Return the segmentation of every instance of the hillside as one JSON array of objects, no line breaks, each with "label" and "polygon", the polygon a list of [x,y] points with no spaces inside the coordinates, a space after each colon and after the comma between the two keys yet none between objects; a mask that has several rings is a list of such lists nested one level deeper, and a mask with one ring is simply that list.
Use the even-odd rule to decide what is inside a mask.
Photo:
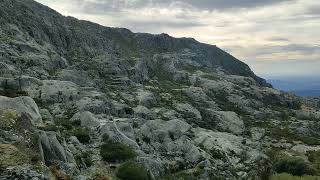
[{"label": "hillside", "polygon": [[[0,179],[49,179],[53,177],[60,179],[195,179],[267,179],[271,174],[286,172],[295,175],[317,175],[320,170],[316,165],[320,160],[310,155],[320,148],[319,130],[320,108],[318,99],[305,99],[273,89],[265,80],[255,75],[247,65],[215,46],[201,43],[191,38],[173,38],[166,34],[156,35],[132,32],[122,28],[111,28],[61,15],[53,10],[31,0],[0,0]],[[297,159],[304,166],[293,172],[276,165],[287,161],[277,157],[296,158],[292,156],[298,156],[305,159]]]}]

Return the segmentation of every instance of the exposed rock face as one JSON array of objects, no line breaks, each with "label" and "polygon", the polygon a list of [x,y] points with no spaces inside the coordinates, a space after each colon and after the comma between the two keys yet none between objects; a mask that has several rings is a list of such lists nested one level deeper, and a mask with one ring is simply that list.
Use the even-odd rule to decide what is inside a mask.
[{"label": "exposed rock face", "polygon": [[190,38],[174,38],[164,34],[156,35],[136,33],[120,28],[110,28],[64,16],[31,0],[0,0],[0,175],[0,179],[49,179],[53,176],[60,178],[86,179],[113,178],[116,172],[114,168],[122,163],[119,159],[113,163],[105,162],[100,149],[103,144],[118,147],[110,153],[132,153],[135,157],[130,159],[141,164],[148,170],[148,177],[155,179],[169,178],[174,179],[263,179],[271,173],[269,158],[266,154],[274,147],[279,148],[288,153],[294,152],[304,155],[309,151],[319,149],[320,107],[319,99],[303,99],[274,89],[262,79],[256,76],[247,65],[215,46],[200,43]]},{"label": "exposed rock face", "polygon": [[238,135],[244,132],[245,128],[243,121],[241,120],[235,112],[217,111],[215,112],[213,112],[218,122],[217,123],[218,128],[224,131],[228,131],[234,134],[238,134]]},{"label": "exposed rock face", "polygon": [[74,162],[74,158],[72,154],[69,153],[71,152],[66,151],[65,147],[62,146],[58,140],[57,137],[56,133],[52,132],[40,132],[39,142],[41,151],[42,158],[47,165],[49,166],[57,162],[54,161],[66,162],[65,163],[69,162],[70,163]]},{"label": "exposed rock face", "polygon": [[24,97],[10,98],[2,96],[0,96],[0,110],[10,110],[15,112],[20,115],[23,113],[24,113],[30,116],[31,121],[32,119],[31,123],[36,126],[42,125],[42,118],[41,116],[37,105],[32,98],[28,97]]}]

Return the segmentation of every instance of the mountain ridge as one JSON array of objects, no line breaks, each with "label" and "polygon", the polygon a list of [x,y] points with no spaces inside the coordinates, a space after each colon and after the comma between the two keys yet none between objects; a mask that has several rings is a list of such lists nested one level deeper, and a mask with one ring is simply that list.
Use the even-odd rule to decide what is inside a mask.
[{"label": "mountain ridge", "polygon": [[289,173],[293,175],[320,175],[317,156],[320,148],[320,98],[303,98],[274,89],[262,79],[256,76],[247,65],[215,46],[199,43],[193,39],[171,37],[165,34],[155,35],[140,33],[133,33],[126,29],[104,27],[90,22],[62,16],[53,10],[31,0],[0,0],[0,179],[103,179],[144,180],[157,179],[161,180],[176,179],[181,180],[198,179],[202,180],[221,179],[237,180],[242,179],[266,180],[278,173]]},{"label": "mountain ridge", "polygon": [[[22,24],[21,28],[26,31],[30,31],[29,34],[37,41],[48,41],[48,43],[54,45],[58,53],[70,59],[74,56],[73,51],[91,53],[98,53],[104,54],[100,51],[108,50],[106,51],[119,53],[127,55],[127,53],[141,56],[141,53],[156,51],[172,51],[185,48],[190,48],[194,47],[203,49],[202,54],[206,54],[202,57],[214,65],[221,66],[228,71],[228,73],[248,76],[253,78],[263,85],[268,85],[265,81],[254,74],[247,65],[225,52],[215,46],[201,43],[188,38],[173,38],[164,34],[154,35],[143,33],[134,34],[130,30],[122,28],[111,28],[103,26],[87,21],[81,21],[74,18],[66,17],[49,8],[43,8],[39,3],[32,1],[4,1],[1,5],[10,7],[7,3],[19,2],[22,10],[24,8],[30,11],[30,13],[24,12],[14,12],[10,15],[11,11],[6,11],[8,15],[2,15],[2,21],[13,22],[16,24]],[[36,20],[29,22],[21,22],[20,20],[24,13]],[[83,47],[72,49],[75,45],[71,42],[82,42],[84,46],[88,46],[89,50]],[[76,27],[83,27],[84,31],[80,32],[82,37],[79,37],[79,32],[75,31]],[[56,29],[54,18],[58,19]],[[36,8],[37,12],[33,12],[31,7]],[[94,47],[97,51],[91,51]],[[47,32],[38,31],[43,29]],[[9,16],[18,17],[15,19]],[[58,37],[61,33],[63,37]],[[82,38],[84,37],[89,37],[83,40]],[[162,40],[167,43],[162,44]],[[122,42],[122,44],[117,44],[117,42]],[[219,59],[214,59],[219,55]],[[223,61],[219,60],[224,57]],[[47,16],[41,14],[43,13]]]}]

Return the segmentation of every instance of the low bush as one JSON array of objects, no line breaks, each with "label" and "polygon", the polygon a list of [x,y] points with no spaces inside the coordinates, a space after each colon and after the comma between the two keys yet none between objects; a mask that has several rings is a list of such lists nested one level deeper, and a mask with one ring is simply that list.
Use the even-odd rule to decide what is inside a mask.
[{"label": "low bush", "polygon": [[55,125],[49,124],[51,125],[48,125],[38,128],[45,131],[55,131],[55,132],[59,130],[59,128]]},{"label": "low bush", "polygon": [[320,164],[320,150],[316,151],[307,151],[307,156],[309,161],[313,163],[315,163],[319,162]]},{"label": "low bush", "polygon": [[86,128],[77,128],[73,130],[73,135],[77,137],[78,140],[82,143],[88,143],[90,140],[89,130]]},{"label": "low bush", "polygon": [[17,119],[17,113],[14,111],[8,111],[2,112],[1,110],[0,115],[0,128],[6,129],[10,129],[14,126]]},{"label": "low bush", "polygon": [[318,176],[295,176],[285,173],[281,173],[283,174],[277,174],[272,176],[271,179],[272,180],[320,180],[320,177]]},{"label": "low bush", "polygon": [[124,161],[130,159],[131,159],[137,156],[136,152],[129,147],[123,144],[116,142],[110,142],[101,146],[100,153],[104,161],[111,162]]},{"label": "low bush", "polygon": [[307,162],[301,158],[285,156],[280,158],[279,158],[274,165],[275,171],[278,173],[288,173],[293,175],[296,176],[310,175],[314,175],[316,174],[316,170],[312,167],[310,163]]},{"label": "low bush", "polygon": [[315,167],[316,168],[318,173],[316,174],[320,175],[320,150],[316,151],[307,151],[307,154],[306,154],[308,158],[308,160],[312,163],[313,167]]},{"label": "low bush", "polygon": [[118,169],[116,173],[116,176],[121,179],[124,180],[149,180],[149,174],[145,169],[144,167],[139,164],[136,163],[132,161],[128,161],[128,162],[123,163]]},{"label": "low bush", "polygon": [[23,96],[28,96],[28,93],[26,91],[22,91],[14,90],[7,89],[3,90],[0,90],[0,95],[12,98]]},{"label": "low bush", "polygon": [[78,167],[81,168],[82,168],[84,164],[86,168],[87,167],[91,167],[93,164],[91,157],[88,153],[86,153],[79,155],[75,156],[75,160]]}]

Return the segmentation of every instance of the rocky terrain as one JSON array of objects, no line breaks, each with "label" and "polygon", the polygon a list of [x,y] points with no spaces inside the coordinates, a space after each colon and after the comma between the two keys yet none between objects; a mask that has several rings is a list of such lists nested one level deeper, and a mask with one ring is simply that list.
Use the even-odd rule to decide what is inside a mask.
[{"label": "rocky terrain", "polygon": [[[164,34],[157,35],[134,33],[126,29],[105,27],[89,22],[63,16],[49,8],[30,0],[0,0],[0,179],[108,179],[138,180],[151,179],[231,179],[267,179],[275,173],[288,173],[294,175],[318,175],[320,168],[318,154],[320,147],[320,102],[319,98],[305,99],[273,89],[266,81],[256,76],[247,65],[215,46],[200,43],[190,38],[174,38]],[[295,168],[286,168],[288,164]]]}]

